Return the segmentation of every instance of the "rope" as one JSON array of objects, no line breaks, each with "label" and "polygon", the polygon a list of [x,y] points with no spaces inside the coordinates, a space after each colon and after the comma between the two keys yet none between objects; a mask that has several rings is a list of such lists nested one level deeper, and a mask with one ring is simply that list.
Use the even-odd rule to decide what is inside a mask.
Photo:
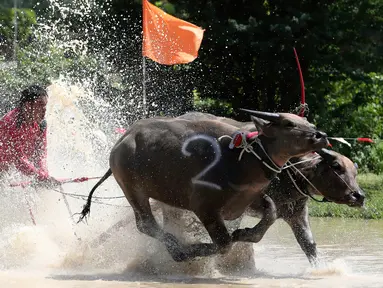
[{"label": "rope", "polygon": [[296,166],[296,165],[307,162],[313,161],[321,158],[322,157],[318,155],[317,157],[312,158],[300,161],[292,164],[290,161],[288,163],[291,165],[287,165],[283,166],[283,169],[285,169]]},{"label": "rope", "polygon": [[[298,192],[302,195],[306,197],[310,197],[313,200],[317,202],[323,203],[324,202],[328,202],[328,200],[318,200],[313,197],[313,196],[308,193],[304,193],[299,187],[296,183],[296,182],[292,176],[289,170],[286,170],[287,173],[294,186]],[[291,166],[295,168],[297,172],[299,172],[304,179],[317,191],[321,194],[318,190],[296,167],[293,166]]]},{"label": "rope", "polygon": [[117,207],[131,208],[131,206],[129,205],[120,205],[107,203],[100,201],[92,201],[92,203],[103,205]]},{"label": "rope", "polygon": [[[304,193],[298,186],[293,178],[291,174],[287,169],[286,171],[287,173],[293,183],[295,187],[298,191],[300,193],[303,195],[310,197],[312,199],[317,202],[328,202],[330,201],[324,198],[323,200],[318,200],[313,197],[309,194]],[[287,167],[293,167],[295,170],[297,172],[302,176],[307,183],[311,186],[321,195],[323,194],[316,188],[314,184],[313,184],[304,176],[300,170],[293,165],[291,165]],[[353,190],[347,182],[335,171],[331,168],[330,168],[341,181],[347,186],[350,191],[354,191]]]},{"label": "rope", "polygon": [[[301,190],[292,176],[288,168],[293,168],[296,172],[294,173],[299,173],[307,183],[313,187],[318,193],[318,194],[322,195],[319,190],[315,186],[315,185],[310,182],[296,166],[302,163],[313,161],[322,158],[319,154],[317,157],[315,157],[293,163],[289,161],[281,168],[277,166],[266,152],[258,137],[255,138],[252,142],[248,143],[246,137],[243,137],[240,145],[235,148],[242,148],[242,152],[241,150],[238,161],[240,161],[243,154],[245,152],[254,154],[257,158],[259,160],[267,167],[271,170],[277,173],[281,173],[285,169],[294,186],[299,193],[306,197],[310,197],[312,199],[317,202],[328,202],[330,201],[324,198],[322,200],[318,200],[308,193],[306,193]],[[270,167],[267,163],[263,161],[259,155],[254,152],[252,144],[257,143],[262,149],[267,156],[270,161],[279,169],[277,170],[272,167]],[[219,140],[226,138],[233,140],[232,136],[224,135],[220,137],[217,139]],[[345,182],[339,175],[337,176],[342,179],[343,182]],[[347,187],[349,185],[346,183]]]},{"label": "rope", "polygon": [[[99,197],[95,196],[92,198],[96,200],[97,201],[92,201],[92,203],[100,204],[108,206],[119,207],[132,207],[129,205],[120,205],[107,203],[99,200],[98,199],[110,200],[117,199],[125,198],[125,196],[121,196],[105,197]],[[88,195],[75,194],[71,193],[67,193],[54,189],[51,190],[62,195],[71,197],[75,199],[79,199],[83,200],[87,199]]]},{"label": "rope", "polygon": [[[257,136],[252,142],[248,143],[246,140],[246,136],[244,136],[240,145],[235,147],[236,148],[242,148],[242,152],[241,150],[238,160],[239,161],[240,161],[242,157],[244,152],[251,153],[256,156],[257,159],[261,161],[263,165],[264,165],[268,168],[276,173],[280,173],[285,169],[307,162],[319,159],[322,157],[318,155],[317,157],[316,157],[300,161],[293,164],[290,161],[288,166],[286,164],[282,167],[280,167],[273,161],[264,148],[259,138]],[[257,143],[261,148],[270,161],[274,166],[275,168],[271,167],[268,163],[264,162],[258,154],[253,150],[253,146],[251,146],[255,143]],[[218,141],[219,141],[224,138],[228,138],[232,140],[234,138],[228,135],[224,135],[220,137],[219,136]]]},{"label": "rope", "polygon": [[[307,103],[302,104],[302,102],[299,106],[294,109],[294,112],[300,116],[303,117],[307,117],[309,113],[309,108]],[[303,113],[301,116],[301,112],[303,111]]]},{"label": "rope", "polygon": [[[240,145],[234,148],[242,148],[242,152],[241,150],[238,160],[239,161],[240,161],[242,157],[244,152],[251,153],[268,168],[272,171],[276,173],[281,173],[282,169],[273,161],[264,148],[259,138],[257,136],[252,142],[248,143],[246,140],[246,137],[243,137]],[[275,168],[271,167],[268,163],[264,162],[260,156],[253,150],[253,146],[251,146],[255,143],[257,143],[261,148],[270,161],[274,166]],[[229,138],[233,140],[234,139],[230,136],[228,135],[224,135],[220,137],[219,136],[218,141],[219,141],[224,138]]]},{"label": "rope", "polygon": [[[88,195],[80,194],[69,193],[63,192],[55,189],[51,189],[54,191],[61,194],[74,198],[81,198],[85,199],[89,196]],[[118,199],[125,198],[125,196],[114,196],[104,197],[94,196],[93,199],[102,199],[107,200]]]},{"label": "rope", "polygon": [[349,190],[354,192],[356,190],[353,190],[350,186],[334,169],[330,168],[336,176],[342,180],[344,184],[348,187]]}]

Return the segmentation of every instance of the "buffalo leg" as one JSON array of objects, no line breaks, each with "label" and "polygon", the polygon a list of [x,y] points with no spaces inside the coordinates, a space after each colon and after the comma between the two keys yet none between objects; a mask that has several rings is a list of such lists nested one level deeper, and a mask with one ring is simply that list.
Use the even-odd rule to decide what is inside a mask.
[{"label": "buffalo leg", "polygon": [[192,244],[185,247],[187,252],[187,258],[192,259],[196,257],[209,256],[214,255],[218,253],[225,254],[231,247],[232,243],[232,239],[230,235],[225,226],[224,220],[218,211],[214,212],[207,209],[202,209],[195,212],[197,216],[203,224],[212,240],[213,243]]},{"label": "buffalo leg", "polygon": [[123,182],[117,181],[124,193],[126,197],[133,209],[135,217],[137,229],[142,233],[154,238],[158,240],[164,244],[172,257],[176,261],[185,261],[187,257],[183,251],[183,248],[180,242],[173,234],[167,233],[160,227],[155,219],[150,206],[149,199],[146,194],[141,191],[136,191],[124,185]]},{"label": "buffalo leg", "polygon": [[294,209],[293,215],[289,217],[283,218],[285,222],[287,222],[291,228],[301,248],[306,255],[311,265],[316,266],[318,263],[317,250],[315,241],[314,241],[308,218],[308,209],[307,204],[301,204],[304,206],[297,205]]},{"label": "buffalo leg", "polygon": [[[91,247],[96,247],[104,243],[108,240],[123,227],[127,227],[133,220],[127,217],[127,218],[121,220],[116,223],[104,232],[102,233],[95,239],[91,242]],[[151,210],[155,210],[160,209],[158,205],[153,206],[155,207],[151,206]]]},{"label": "buffalo leg", "polygon": [[215,213],[209,209],[201,209],[202,213],[195,213],[204,225],[213,241],[213,243],[206,243],[186,245],[182,245],[178,239],[173,235],[164,231],[157,223],[152,213],[148,197],[144,193],[135,191],[128,190],[124,185],[120,185],[133,209],[135,216],[137,229],[143,233],[158,240],[163,243],[174,260],[178,262],[192,259],[196,257],[213,255],[219,252],[224,253],[231,243],[231,237],[227,231],[219,212]]},{"label": "buffalo leg", "polygon": [[258,243],[263,237],[269,228],[275,221],[277,218],[277,214],[276,207],[272,199],[265,194],[261,200],[263,205],[263,217],[257,225],[252,228],[238,229],[234,231],[232,235],[233,241],[238,242],[249,242]]},{"label": "buffalo leg", "polygon": [[[182,254],[182,260],[178,260],[173,257],[174,260],[179,261],[191,260],[197,257],[204,257],[214,255],[219,253],[224,254],[231,248],[232,243],[232,239],[230,235],[225,226],[223,219],[218,211],[216,212],[209,210],[211,209],[201,209],[194,212],[206,229],[213,243],[200,243],[196,244],[184,245],[183,249],[178,252]],[[171,251],[168,252],[172,253]]]},{"label": "buffalo leg", "polygon": [[[136,225],[138,230],[143,233],[151,237],[155,238],[161,242],[164,243],[168,251],[172,257],[176,261],[185,261],[187,258],[183,250],[183,248],[180,242],[173,234],[167,233],[159,226],[154,217],[150,209],[149,201],[147,201],[147,206],[143,207],[141,206],[139,210],[134,208],[135,210]],[[130,202],[133,207],[135,206]]]}]

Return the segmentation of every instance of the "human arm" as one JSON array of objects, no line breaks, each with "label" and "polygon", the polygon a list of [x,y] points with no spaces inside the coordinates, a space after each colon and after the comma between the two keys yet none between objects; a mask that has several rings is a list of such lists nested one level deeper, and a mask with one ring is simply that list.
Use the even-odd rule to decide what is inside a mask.
[{"label": "human arm", "polygon": [[17,169],[22,173],[26,175],[31,176],[36,175],[38,180],[41,181],[47,180],[49,177],[48,172],[43,170],[39,169],[36,168],[31,161],[29,161],[27,157],[23,154],[19,155],[14,161],[14,164]]},{"label": "human arm", "polygon": [[43,121],[40,125],[40,137],[37,139],[34,152],[33,159],[34,164],[36,168],[44,174],[49,174],[47,167],[47,131],[46,122],[44,119]]},{"label": "human arm", "polygon": [[17,169],[21,172],[26,175],[35,175],[38,181],[44,182],[48,182],[52,184],[59,185],[58,181],[53,177],[49,176],[49,173],[47,167],[47,133],[46,124],[45,120],[39,125],[40,127],[39,134],[34,143],[28,145],[33,145],[33,154],[28,157],[23,153],[22,145],[16,145],[16,155],[18,155],[15,160],[15,165]]}]

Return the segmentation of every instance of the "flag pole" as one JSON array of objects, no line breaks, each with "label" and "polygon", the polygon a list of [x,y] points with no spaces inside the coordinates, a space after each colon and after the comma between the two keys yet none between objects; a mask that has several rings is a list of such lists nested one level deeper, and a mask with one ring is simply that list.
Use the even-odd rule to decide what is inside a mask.
[{"label": "flag pole", "polygon": [[142,58],[143,60],[142,59],[143,82],[143,96],[142,100],[143,108],[143,113],[146,118],[148,115],[147,106],[146,89],[146,63],[145,56],[143,56]]},{"label": "flag pole", "polygon": [[[152,4],[147,0],[142,0],[142,53],[143,93],[142,104],[143,114],[148,118],[149,110],[146,92],[146,57],[162,65],[170,65],[190,63],[198,57],[198,51],[202,41],[204,29],[200,28],[193,24],[177,18],[168,14],[159,8]],[[187,30],[188,33],[181,32]]]},{"label": "flag pole", "polygon": [[17,69],[18,63],[17,55],[18,37],[18,0],[14,0],[14,33],[13,50],[13,55],[16,66]]},{"label": "flag pole", "polygon": [[142,3],[142,8],[143,34],[142,54],[142,68],[143,78],[142,82],[143,88],[143,96],[142,100],[143,108],[143,115],[145,119],[148,115],[147,107],[146,88],[146,60],[143,52],[144,47],[145,35],[144,28],[144,24],[146,20],[145,9],[145,5],[144,5],[146,0],[143,0]]}]

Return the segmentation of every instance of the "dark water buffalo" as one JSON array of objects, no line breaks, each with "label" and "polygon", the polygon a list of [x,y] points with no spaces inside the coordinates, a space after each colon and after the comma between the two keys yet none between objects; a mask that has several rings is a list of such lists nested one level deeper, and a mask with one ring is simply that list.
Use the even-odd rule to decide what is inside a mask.
[{"label": "dark water buffalo", "polygon": [[[273,199],[277,210],[277,217],[282,219],[289,224],[300,246],[308,258],[311,264],[315,265],[318,261],[316,244],[313,237],[309,222],[308,213],[308,205],[309,195],[319,195],[330,201],[340,204],[344,204],[354,207],[359,207],[363,206],[365,197],[364,193],[357,183],[356,179],[357,171],[352,161],[348,158],[336,152],[323,149],[319,153],[322,157],[319,158],[314,155],[310,155],[303,157],[293,158],[291,162],[294,163],[304,160],[312,159],[312,161],[301,163],[296,166],[303,175],[291,169],[291,179],[286,170],[272,181],[270,185],[266,188],[264,192]],[[263,217],[264,209],[260,203],[254,202],[246,212],[249,216]]]},{"label": "dark water buffalo", "polygon": [[[276,207],[277,214],[277,218],[281,218],[289,224],[298,242],[312,264],[317,263],[317,252],[316,245],[311,230],[308,217],[308,204],[309,196],[316,195],[323,196],[326,200],[340,204],[344,204],[354,207],[360,207],[364,205],[365,194],[357,183],[356,179],[357,171],[353,162],[348,158],[336,152],[325,149],[320,149],[317,154],[309,154],[302,157],[295,157],[290,160],[291,163],[303,162],[295,166],[299,171],[292,167],[283,172],[271,181],[270,185],[265,188],[264,193],[271,197]],[[178,117],[184,119],[213,119],[234,125],[242,129],[248,129],[250,122],[240,122],[227,118],[221,117],[217,117],[211,114],[196,112],[190,112]],[[254,201],[245,214],[256,217],[264,217],[265,211],[263,204],[258,201]],[[163,221],[171,221],[170,217],[166,216]],[[269,221],[270,227],[273,223]]]},{"label": "dark water buffalo", "polygon": [[[275,205],[270,197],[264,195],[262,191],[276,175],[281,172],[281,168],[291,157],[301,155],[328,146],[327,134],[317,130],[314,125],[304,119],[290,113],[270,113],[253,111],[252,121],[256,129],[261,132],[259,136],[249,139],[244,147],[230,148],[230,136],[238,131],[238,127],[214,120],[191,120],[172,118],[155,118],[140,120],[134,123],[113,147],[110,156],[110,169],[90,192],[87,202],[82,212],[81,220],[89,213],[92,196],[96,188],[112,174],[120,186],[133,209],[138,230],[163,242],[174,261],[183,261],[200,256],[206,256],[227,252],[235,241],[254,241],[263,236],[270,224],[275,221],[276,213]],[[213,243],[204,243],[184,245],[173,235],[163,230],[158,224],[153,216],[149,202],[150,198],[178,208],[193,211],[206,228]],[[223,221],[239,218],[253,201],[263,204],[264,214],[259,224],[250,229],[238,229],[230,235]]]}]

